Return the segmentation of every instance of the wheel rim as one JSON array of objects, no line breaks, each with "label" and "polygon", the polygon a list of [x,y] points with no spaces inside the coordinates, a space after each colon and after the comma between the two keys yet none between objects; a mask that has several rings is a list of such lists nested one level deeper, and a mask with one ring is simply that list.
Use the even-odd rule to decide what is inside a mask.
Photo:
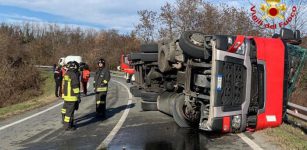
[{"label": "wheel rim", "polygon": [[205,46],[204,45],[205,38],[202,34],[198,33],[195,33],[190,36],[190,41],[195,45],[201,47]]}]

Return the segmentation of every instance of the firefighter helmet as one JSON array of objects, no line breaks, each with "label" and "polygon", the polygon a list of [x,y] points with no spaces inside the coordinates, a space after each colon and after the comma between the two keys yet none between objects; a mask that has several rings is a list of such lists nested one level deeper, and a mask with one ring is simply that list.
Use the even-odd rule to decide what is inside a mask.
[{"label": "firefighter helmet", "polygon": [[105,60],[101,58],[101,60],[100,58],[97,64],[100,65],[98,64],[103,64],[104,67],[105,65]]},{"label": "firefighter helmet", "polygon": [[67,63],[67,66],[68,70],[77,70],[78,68],[78,63],[74,61],[71,61]]}]

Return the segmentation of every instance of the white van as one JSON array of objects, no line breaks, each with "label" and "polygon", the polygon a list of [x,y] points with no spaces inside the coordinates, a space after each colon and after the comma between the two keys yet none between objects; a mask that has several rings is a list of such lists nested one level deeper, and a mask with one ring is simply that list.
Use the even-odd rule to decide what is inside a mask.
[{"label": "white van", "polygon": [[80,56],[66,56],[68,57],[63,58],[65,57],[60,58],[58,64],[60,65],[64,65],[71,61],[75,61],[79,63],[79,65],[82,61],[82,57]]}]

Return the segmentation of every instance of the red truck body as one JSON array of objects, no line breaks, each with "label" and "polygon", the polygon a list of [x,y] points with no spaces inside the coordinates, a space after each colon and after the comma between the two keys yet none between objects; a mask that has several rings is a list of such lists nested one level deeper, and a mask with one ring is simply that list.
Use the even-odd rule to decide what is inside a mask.
[{"label": "red truck body", "polygon": [[285,50],[285,44],[279,39],[258,38],[254,38],[257,48],[257,59],[265,62],[266,78],[265,86],[266,88],[265,92],[266,94],[265,109],[263,113],[258,114],[257,120],[257,128],[255,129],[260,129],[270,127],[274,127],[279,126],[282,122],[283,95],[284,79],[284,70]]},{"label": "red truck body", "polygon": [[126,73],[130,75],[133,75],[135,71],[136,70],[132,69],[134,68],[129,65],[129,60],[128,62],[127,55],[126,57],[123,53],[121,56],[120,63],[121,70]]}]

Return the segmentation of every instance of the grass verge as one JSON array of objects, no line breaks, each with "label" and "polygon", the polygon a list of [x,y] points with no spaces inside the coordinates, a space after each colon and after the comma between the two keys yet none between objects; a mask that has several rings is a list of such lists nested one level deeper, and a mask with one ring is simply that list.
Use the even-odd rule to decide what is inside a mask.
[{"label": "grass verge", "polygon": [[[261,132],[268,136],[270,142],[274,142],[273,143],[281,146],[281,148],[286,150],[293,149],[303,150],[307,149],[307,136],[302,129],[295,127],[294,127],[291,125],[283,123],[280,127],[276,128],[271,128],[260,131]],[[294,121],[295,121],[296,118],[290,117],[289,116],[289,120]]]},{"label": "grass verge", "polygon": [[49,104],[53,102],[58,99],[54,96],[54,89],[55,85],[53,77],[53,73],[49,71],[41,71],[41,76],[42,76],[44,80],[44,84],[41,87],[43,94],[39,96],[32,98],[31,98],[27,101],[9,106],[1,108],[0,109],[0,119],[4,119],[11,116],[22,113],[29,110],[43,106]]}]

